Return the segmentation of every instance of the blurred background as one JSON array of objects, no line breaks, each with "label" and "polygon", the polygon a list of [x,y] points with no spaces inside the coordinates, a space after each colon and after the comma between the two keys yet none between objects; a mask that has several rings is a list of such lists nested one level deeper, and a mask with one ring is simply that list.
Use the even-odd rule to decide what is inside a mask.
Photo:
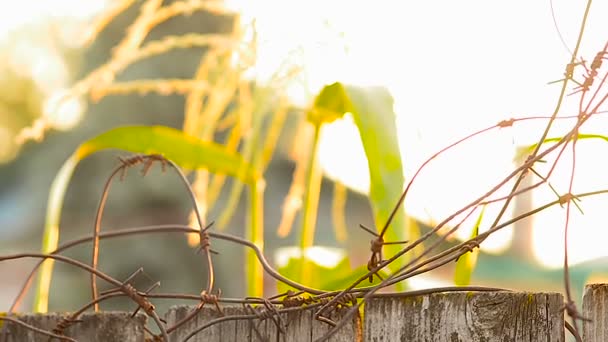
[{"label": "blurred background", "polygon": [[[512,117],[551,116],[561,86],[547,83],[560,79],[576,41],[585,3],[560,0],[549,2],[510,1],[497,4],[481,1],[450,2],[437,0],[417,3],[345,1],[234,1],[212,2],[226,11],[199,10],[170,18],[150,31],[144,42],[187,33],[230,33],[235,27],[255,22],[257,44],[254,62],[243,76],[264,85],[282,66],[294,64],[301,72],[283,88],[290,103],[284,130],[278,140],[277,150],[266,172],[265,251],[276,265],[278,248],[295,245],[297,229],[284,238],[277,236],[283,204],[292,182],[299,145],[307,144],[302,132],[302,112],[323,85],[337,81],[365,86],[380,85],[388,88],[395,99],[396,122],[406,182],[429,156],[463,136]],[[112,95],[95,102],[83,95],[57,105],[58,99],[74,84],[107,61],[146,1],[96,0],[59,0],[51,2],[24,0],[3,9],[0,18],[0,255],[39,250],[50,185],[58,170],[80,143],[113,127],[130,124],[164,125],[180,129],[184,121],[185,99],[181,94]],[[433,162],[415,183],[404,210],[419,222],[423,231],[489,189],[514,168],[518,150],[537,141],[547,120],[538,118],[475,138]],[[325,126],[322,132],[319,156],[324,175],[315,243],[348,255],[353,266],[364,264],[369,256],[369,235],[356,227],[360,224],[374,226],[368,198],[369,178],[365,158],[352,118],[346,117]],[[493,236],[485,244],[472,283],[530,290],[562,291],[564,210],[556,206]],[[106,272],[122,280],[142,265],[147,276],[139,280],[143,285],[160,279],[162,292],[199,293],[205,283],[204,263],[182,236],[156,235],[102,241],[100,265]],[[190,203],[177,177],[154,170],[144,179],[133,169],[122,184],[113,185],[103,222],[103,230],[154,224],[189,222]],[[579,297],[585,282],[602,280],[607,271],[605,199],[599,197],[581,201],[584,216],[574,211],[569,238],[574,289]],[[111,151],[94,154],[79,164],[67,193],[61,220],[61,241],[90,234],[103,185],[122,152]],[[206,48],[193,47],[171,51],[133,63],[117,76],[117,81],[193,77]],[[89,298],[88,274],[57,263],[49,306],[52,311],[74,310]],[[606,142],[583,141],[578,145],[576,191],[606,189],[606,167],[596,161],[606,155]],[[225,297],[244,297],[245,286],[241,269],[242,249],[214,241],[217,283]],[[594,3],[579,54],[589,62],[608,40],[608,3]],[[35,261],[21,260],[0,263],[0,311],[7,311]],[[338,180],[349,189],[345,210],[347,239],[337,238],[332,227],[332,182]],[[517,199],[505,219],[556,199],[547,186]],[[452,284],[453,266],[411,280],[414,288]],[[559,191],[566,193],[570,159],[565,155],[550,182]],[[91,26],[104,12],[124,5],[128,6],[91,40]],[[240,204],[225,231],[242,237],[245,218],[244,203]],[[608,126],[601,116],[585,125],[586,133],[605,134]],[[560,116],[577,115],[578,95],[566,97]],[[67,255],[88,261],[89,245],[70,250]],[[549,136],[564,134],[573,121],[560,119]],[[109,302],[104,308],[129,308],[128,302]],[[209,221],[220,215],[220,204],[208,212]],[[20,308],[25,311],[31,304],[30,296]],[[225,191],[219,195],[218,204],[227,199]],[[499,209],[488,207],[488,217]],[[157,305],[162,310],[174,302]],[[465,228],[459,237],[471,235]],[[267,295],[275,288],[269,282]],[[579,80],[585,69],[577,70]],[[163,1],[166,6],[178,1]]]}]

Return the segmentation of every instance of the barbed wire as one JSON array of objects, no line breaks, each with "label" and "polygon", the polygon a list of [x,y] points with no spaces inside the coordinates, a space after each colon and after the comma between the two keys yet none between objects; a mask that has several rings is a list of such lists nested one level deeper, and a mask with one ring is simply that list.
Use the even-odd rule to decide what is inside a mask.
[{"label": "barbed wire", "polygon": [[[372,242],[372,256],[368,264],[368,273],[362,275],[358,280],[342,291],[323,291],[300,284],[281,275],[268,262],[262,252],[254,243],[233,235],[211,231],[211,224],[201,230],[181,225],[162,225],[142,227],[103,232],[99,229],[102,215],[111,180],[118,174],[124,175],[128,168],[139,164],[143,165],[142,174],[146,175],[153,163],[158,162],[163,168],[168,165],[175,169],[182,179],[196,208],[196,202],[189,184],[177,165],[159,155],[137,155],[120,159],[121,165],[114,169],[104,187],[96,216],[95,228],[92,235],[65,243],[49,254],[29,253],[0,256],[0,262],[24,258],[37,258],[41,261],[35,266],[9,310],[9,315],[16,309],[27,291],[38,268],[44,259],[54,259],[80,268],[102,279],[116,287],[99,295],[93,290],[93,300],[70,316],[61,320],[52,331],[45,331],[50,337],[62,336],[66,328],[78,321],[78,316],[90,307],[97,308],[104,300],[118,296],[126,296],[138,305],[135,312],[141,309],[155,322],[163,339],[167,339],[169,334],[196,316],[206,303],[213,304],[220,313],[221,309],[218,303],[239,302],[251,309],[252,314],[231,318],[222,317],[210,322],[190,333],[188,338],[214,324],[232,319],[272,319],[282,332],[284,325],[276,317],[280,312],[278,307],[300,310],[321,307],[315,313],[314,318],[333,327],[323,340],[342,327],[363,303],[381,289],[419,274],[425,273],[451,262],[480,245],[489,235],[518,221],[554,205],[570,204],[572,198],[580,198],[608,192],[604,190],[574,195],[569,193],[545,205],[500,224],[496,224],[487,231],[474,238],[431,256],[427,256],[460,227],[461,223],[474,213],[481,204],[511,178],[522,174],[549,153],[560,148],[563,152],[570,141],[574,141],[579,128],[590,118],[593,113],[579,117],[571,131],[560,140],[533,157],[528,157],[526,161],[490,191],[449,217],[423,236],[407,245],[390,258],[383,260],[378,248],[385,244],[379,233]],[[282,300],[258,298],[223,299],[220,292],[216,295],[211,294],[213,280],[208,281],[207,287],[198,295],[178,294],[150,294],[155,285],[144,291],[139,291],[130,283],[143,269],[138,270],[122,282],[98,270],[95,251],[91,266],[59,254],[72,247],[92,241],[94,250],[99,248],[99,241],[103,239],[137,235],[168,232],[186,234],[197,232],[201,235],[201,248],[210,255],[212,239],[224,240],[253,249],[259,262],[269,276],[301,292],[297,293],[285,293]],[[170,327],[158,317],[154,306],[148,298],[186,298],[200,301],[196,309],[185,318]],[[370,278],[424,241],[427,245],[423,252],[377,285],[355,288],[364,280]],[[437,235],[437,231],[458,215],[468,211],[460,222],[429,245],[428,241]],[[478,287],[458,287],[450,289],[446,288],[428,289],[425,294],[452,290],[462,291],[482,289]],[[327,317],[332,311],[351,307],[337,323]],[[581,318],[571,300],[563,306],[568,315],[576,319]],[[411,180],[398,205],[403,201],[412,182]],[[536,186],[546,183],[550,176],[545,176]],[[493,127],[503,128],[504,123],[500,122]],[[212,269],[213,265],[208,258],[208,269]],[[407,295],[407,292],[399,292],[392,295]],[[513,198],[515,192],[503,199]],[[18,319],[7,317],[7,321],[14,321]],[[510,119],[510,124],[518,120]],[[258,305],[259,310],[252,305]]]},{"label": "barbed wire", "polygon": [[[416,171],[378,233],[373,229],[360,226],[373,235],[370,245],[371,254],[367,262],[367,272],[362,274],[345,289],[326,291],[306,286],[280,274],[265,257],[263,252],[255,243],[234,235],[212,231],[212,223],[205,225],[194,193],[187,178],[177,165],[160,154],[135,155],[119,158],[120,163],[111,173],[104,186],[95,216],[95,222],[92,235],[66,242],[50,253],[22,253],[0,256],[0,262],[28,258],[38,259],[13,302],[6,316],[0,316],[0,321],[6,321],[0,332],[0,341],[6,338],[8,324],[16,324],[49,337],[69,341],[76,341],[65,334],[67,328],[80,322],[79,317],[90,308],[98,312],[101,303],[111,298],[126,297],[137,305],[131,317],[142,311],[154,322],[160,333],[156,334],[145,328],[153,341],[168,341],[170,335],[194,319],[206,305],[212,305],[220,316],[192,329],[182,340],[188,340],[211,326],[231,320],[272,321],[280,334],[284,334],[288,327],[281,314],[315,309],[313,318],[332,327],[316,341],[325,341],[345,326],[365,303],[373,296],[415,296],[444,292],[469,291],[511,291],[507,289],[475,286],[457,287],[442,287],[415,291],[385,292],[388,287],[446,265],[479,247],[491,234],[555,205],[565,206],[564,265],[564,279],[565,301],[563,309],[573,322],[565,321],[565,327],[578,341],[582,341],[577,322],[585,319],[577,310],[571,291],[567,244],[571,205],[576,199],[608,193],[608,189],[576,194],[572,194],[575,175],[576,146],[580,129],[591,117],[604,113],[601,109],[608,99],[608,92],[605,88],[608,72],[602,71],[603,60],[608,59],[608,42],[597,53],[589,66],[578,54],[591,1],[588,0],[577,42],[569,62],[566,66],[560,93],[552,115],[506,119],[471,134],[438,151],[425,161]],[[507,129],[526,120],[548,120],[541,136],[525,160],[488,191],[451,214],[425,234],[413,241],[384,241],[385,235],[420,173],[435,159],[460,144],[482,134],[499,129]],[[198,294],[178,293],[151,293],[158,285],[157,281],[141,292],[133,284],[133,280],[144,271],[142,267],[121,282],[98,268],[100,240],[157,233],[200,234],[198,252],[203,252],[207,282]],[[178,224],[148,226],[106,231],[101,231],[101,221],[111,184],[118,174],[122,181],[128,169],[141,164],[144,177],[154,164],[159,164],[164,172],[168,165],[178,174],[187,192],[200,229]],[[142,8],[142,15],[134,21],[127,36],[115,49],[115,59],[102,66],[76,85],[73,90],[74,94],[97,93],[97,97],[105,96],[116,75],[134,61],[177,48],[215,44],[228,49],[238,42],[221,36],[186,35],[167,39],[139,47],[145,37],[143,33],[146,29],[179,14],[201,9],[221,12],[222,7],[213,3],[194,1],[178,1],[171,7],[163,7],[159,1],[148,1]],[[45,259],[54,259],[90,273],[92,299],[77,310],[63,318],[50,330],[41,329],[12,316],[24,298],[38,269]],[[214,240],[223,240],[252,250],[267,276],[295,290],[265,298],[257,297],[231,298],[222,297],[221,289],[215,287],[214,267],[212,257]],[[488,229],[472,238],[440,251],[439,247],[458,231],[464,221],[484,205],[501,202],[502,206]],[[549,186],[556,193],[557,199],[508,220],[502,218],[513,198],[545,185]],[[169,326],[158,314],[152,300],[168,300],[183,299],[199,302],[186,316]],[[571,148],[572,160],[568,193],[560,194],[548,182],[567,148]],[[577,85],[571,95],[580,95],[577,115],[558,117],[570,80]],[[363,281],[380,277],[380,272],[419,246],[424,249],[375,285],[359,286]],[[576,119],[568,133],[547,147],[547,136],[554,122],[563,119]],[[60,254],[73,247],[92,241],[91,265]],[[558,154],[548,171],[541,175],[533,166],[554,151]],[[225,315],[221,303],[241,304],[249,314]],[[398,252],[385,259],[382,247],[388,244],[405,244]],[[520,190],[521,182],[531,171],[541,180]],[[115,287],[100,294],[97,287],[97,277]],[[507,196],[492,197],[512,180],[513,185]],[[115,13],[97,23],[93,36],[103,29]],[[585,70],[581,81],[576,80],[576,73],[581,67]],[[342,313],[337,322],[331,318],[331,314],[338,311]],[[438,234],[447,225],[453,225],[446,233]],[[461,215],[465,215],[457,223],[452,222]],[[254,324],[256,334],[261,335]]]},{"label": "barbed wire", "polygon": [[[531,154],[524,162],[491,190],[435,226],[431,231],[410,243],[385,261],[380,252],[383,245],[382,231],[371,241],[372,255],[368,264],[368,272],[344,290],[338,291],[324,291],[303,285],[281,275],[269,263],[262,252],[254,243],[230,234],[211,231],[211,224],[200,230],[185,225],[164,225],[130,228],[105,232],[101,231],[100,224],[111,181],[119,173],[123,179],[127,169],[138,164],[143,165],[142,175],[146,174],[154,163],[159,163],[163,169],[168,165],[175,169],[186,187],[196,212],[196,202],[188,181],[177,165],[160,155],[137,155],[119,159],[121,164],[113,170],[104,187],[96,216],[94,231],[92,235],[64,243],[50,254],[28,253],[0,256],[0,262],[24,258],[36,258],[40,259],[26,280],[9,311],[9,316],[16,309],[27,291],[36,272],[44,259],[53,259],[70,264],[91,273],[92,285],[98,277],[112,284],[115,288],[100,294],[93,290],[93,300],[71,315],[61,320],[53,330],[43,332],[52,337],[63,336],[66,328],[78,322],[78,316],[91,307],[97,309],[101,302],[117,296],[126,296],[138,305],[132,316],[141,309],[155,322],[160,332],[155,338],[167,339],[169,334],[195,317],[205,304],[215,305],[218,312],[222,312],[219,303],[241,303],[250,309],[251,314],[234,317],[221,317],[211,321],[191,332],[186,340],[208,327],[221,322],[234,319],[261,320],[270,319],[284,332],[284,324],[278,318],[281,312],[280,307],[291,310],[303,310],[319,307],[313,317],[333,327],[320,341],[325,340],[342,327],[366,300],[380,290],[414,276],[428,272],[455,260],[476,248],[491,234],[524,218],[535,214],[551,206],[568,204],[574,199],[606,193],[608,189],[574,195],[569,193],[553,201],[505,222],[494,224],[491,228],[475,237],[434,255],[429,256],[440,244],[459,229],[460,225],[482,205],[488,202],[488,198],[511,179],[524,174],[537,162],[550,153],[559,149],[559,158],[570,142],[576,141],[578,130],[595,112],[584,115],[579,115],[572,129],[561,139],[535,155]],[[216,295],[212,294],[213,280],[208,280],[207,286],[199,295],[179,294],[151,294],[156,284],[144,291],[139,291],[130,283],[143,269],[139,269],[125,280],[121,282],[99,270],[97,266],[99,243],[101,239],[168,232],[186,234],[198,232],[201,236],[199,249],[210,255],[212,240],[217,239],[231,242],[252,249],[266,273],[271,277],[299,291],[298,293],[289,292],[274,298],[221,298],[221,291]],[[185,298],[199,301],[198,306],[187,316],[169,328],[158,316],[149,298]],[[363,280],[370,278],[423,242],[427,245],[424,251],[375,286],[357,287]],[[93,241],[94,256],[91,266],[59,254],[72,247]],[[453,291],[507,290],[498,288],[464,287],[429,289],[422,292],[411,292],[411,295]],[[457,216],[466,212],[464,218],[447,232],[428,245],[429,240],[437,236],[437,232]],[[572,301],[568,300],[563,308],[572,319],[582,319]],[[332,311],[351,307],[337,323],[328,318]],[[525,191],[529,191],[546,183],[557,162],[558,157],[545,177]],[[434,158],[464,140],[460,140],[434,155],[421,166],[416,175]],[[500,199],[507,201],[524,192],[514,190],[511,194]],[[209,278],[213,278],[213,266],[209,257],[207,266]],[[398,204],[401,205],[415,177],[408,184]],[[608,95],[604,95],[592,108],[597,111]],[[490,128],[505,128],[507,121],[503,120]],[[508,126],[529,118],[509,119]],[[41,332],[41,330],[21,322],[22,326]],[[391,295],[407,296],[409,292],[398,292]],[[568,329],[578,334],[576,324]],[[7,321],[14,322],[17,318],[6,317]],[[489,128],[478,133],[487,132]]]}]

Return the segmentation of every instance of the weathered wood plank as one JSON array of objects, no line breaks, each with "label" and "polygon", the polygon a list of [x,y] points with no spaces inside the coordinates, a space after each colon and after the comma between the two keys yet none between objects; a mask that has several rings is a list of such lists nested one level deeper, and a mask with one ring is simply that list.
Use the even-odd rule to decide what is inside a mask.
[{"label": "weathered wood plank", "polygon": [[299,338],[306,341],[311,341],[311,329],[313,317],[313,311],[311,310],[292,312],[281,314],[282,322],[285,326],[286,333],[280,336],[279,342],[295,342]]},{"label": "weathered wood plank", "polygon": [[[235,320],[235,340],[243,341],[246,342],[253,341],[253,333],[252,329],[253,323],[247,320]],[[234,315],[237,312],[241,312],[239,308],[235,308],[233,307],[232,311]]]},{"label": "weathered wood plank", "polygon": [[[314,308],[280,314],[281,319],[275,322],[272,318],[232,321],[229,329],[226,321],[217,324],[198,333],[187,341],[192,342],[206,341],[211,342],[252,341],[311,342],[322,335],[331,328],[328,324],[314,319]],[[216,310],[212,307],[205,307],[198,313],[196,317],[170,334],[170,342],[181,341],[198,327],[202,326],[211,320],[220,317]],[[329,340],[334,342],[353,341],[361,341],[361,319],[359,315],[347,324],[340,332]],[[166,316],[168,327],[185,317],[194,310],[194,306],[172,307]],[[252,313],[241,306],[223,307],[225,315],[247,315]],[[331,319],[338,321],[345,310],[332,314]],[[280,333],[279,324],[284,331]]]},{"label": "weathered wood plank", "polygon": [[[188,336],[206,323],[207,323],[222,316],[214,307],[206,306],[193,317],[180,325],[178,329],[172,332],[169,336],[169,342],[181,342]],[[232,322],[227,321],[216,324],[210,326],[197,332],[188,341],[192,342],[211,341],[220,341],[222,337],[222,333],[227,334],[229,339],[234,338],[236,328]],[[170,327],[188,317],[196,310],[196,306],[174,306],[169,309],[165,316],[167,322],[167,326]],[[231,307],[225,307],[224,310],[233,314],[234,312]],[[228,332],[232,326],[232,333]]]},{"label": "weathered wood plank", "polygon": [[[132,318],[130,312],[108,312],[98,313],[88,312],[81,315],[79,318],[81,322],[75,323],[70,327],[65,330],[64,335],[75,339],[79,341],[89,341],[93,342],[112,341],[144,342],[145,338],[144,326],[146,325],[146,316],[141,313]],[[61,319],[69,316],[69,313],[49,313],[47,314],[20,314],[14,317],[32,326],[49,331],[53,330]],[[38,341],[49,342],[49,337],[8,321],[0,322],[7,325],[7,342]]]},{"label": "weathered wood plank", "polygon": [[[361,328],[361,318],[358,314],[336,334],[329,341],[436,341],[440,342],[467,341],[499,341],[503,342],[520,341],[564,342],[564,316],[562,310],[563,296],[556,293],[472,292],[450,292],[415,297],[393,296],[376,296],[365,304],[365,329]],[[252,312],[240,306],[223,306],[224,317],[212,306],[206,306],[176,331],[170,333],[170,341],[183,341],[189,335],[194,335],[188,341],[228,342],[233,341],[311,342],[324,335],[332,326],[314,318],[315,308],[282,313],[280,323],[266,314],[256,318],[235,320],[230,317],[248,315]],[[143,342],[146,317],[142,313],[132,320],[128,312],[119,313],[105,312],[100,314],[88,313],[82,315],[82,321],[67,329],[66,335],[81,341],[110,341]],[[587,286],[583,304],[585,316],[594,321],[584,325],[584,341],[608,341],[608,315],[605,311],[608,307],[608,284]],[[25,341],[47,341],[48,337],[8,322],[4,322],[8,330],[8,342]],[[68,314],[55,314],[39,315],[17,315],[20,320],[45,330],[52,330],[60,319]],[[177,306],[170,309],[166,316],[167,328],[188,316],[195,310],[196,306]],[[342,309],[328,317],[335,322],[339,322],[346,310]],[[219,318],[223,320],[202,330],[198,329]]]},{"label": "weathered wood plank", "polygon": [[[333,342],[341,342],[362,341],[362,321],[359,313],[358,313],[349,321],[334,335],[327,341]],[[314,341],[321,337],[333,327],[325,323],[317,320],[313,320],[312,337],[312,341]],[[349,308],[345,307],[336,312],[335,310],[328,318],[337,323],[340,321]]]},{"label": "weathered wood plank", "polygon": [[364,341],[426,341],[441,342],[468,341],[472,342],[493,341],[529,341],[564,342],[564,321],[562,309],[563,299],[562,294],[554,293],[474,292],[451,292],[434,294],[416,297],[380,296],[371,299],[365,306]]},{"label": "weathered wood plank", "polygon": [[[276,337],[274,340],[270,339],[270,336],[275,334],[273,332],[274,325],[270,322],[266,320],[250,320],[251,330],[252,342],[259,342],[276,341]],[[243,310],[240,314],[251,314],[247,310]]]},{"label": "weathered wood plank", "polygon": [[585,286],[583,298],[583,316],[590,319],[592,321],[583,321],[583,340],[587,342],[601,342],[608,341],[608,312],[606,311],[608,308],[608,284],[591,284]]}]

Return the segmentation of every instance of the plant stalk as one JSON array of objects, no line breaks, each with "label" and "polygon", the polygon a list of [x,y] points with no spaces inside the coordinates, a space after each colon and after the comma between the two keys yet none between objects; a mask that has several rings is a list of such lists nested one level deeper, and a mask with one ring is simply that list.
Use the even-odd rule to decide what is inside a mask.
[{"label": "plant stalk", "polygon": [[[247,240],[252,241],[262,252],[264,247],[264,199],[265,183],[264,179],[258,179],[251,184],[250,189],[250,208],[248,218],[248,226],[245,235]],[[249,250],[246,253],[246,269],[245,269],[247,284],[247,292],[248,296],[263,297],[263,269],[261,264],[257,261],[257,257],[255,251]]]},{"label": "plant stalk", "polygon": [[314,134],[310,152],[308,156],[307,170],[305,192],[301,235],[300,242],[301,262],[300,273],[298,281],[303,281],[309,273],[308,263],[306,262],[305,253],[308,248],[313,246],[317,217],[322,175],[318,161],[318,150],[321,126],[321,122],[314,125]]}]

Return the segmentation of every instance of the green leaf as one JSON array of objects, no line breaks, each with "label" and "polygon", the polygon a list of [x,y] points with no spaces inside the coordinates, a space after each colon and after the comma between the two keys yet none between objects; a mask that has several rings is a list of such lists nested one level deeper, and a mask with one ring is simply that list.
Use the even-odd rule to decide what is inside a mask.
[{"label": "green leaf", "polygon": [[[349,273],[341,277],[333,275],[327,278],[321,285],[323,289],[327,289],[329,291],[340,290],[346,288],[351,285],[362,276],[368,273],[367,265],[363,265],[355,269],[351,269]],[[380,284],[382,280],[375,275],[371,283],[367,279],[355,287],[356,288],[371,286]],[[385,279],[388,277],[388,273],[384,270],[380,270],[379,273],[382,278]]]},{"label": "green leaf", "polygon": [[[306,286],[322,290],[336,290],[339,288],[326,288],[324,282],[330,282],[335,279],[347,276],[351,270],[348,261],[345,257],[339,264],[334,267],[327,267],[307,258],[303,260],[299,258],[290,258],[288,263],[278,269],[279,273],[288,278],[293,279],[299,279],[301,268],[305,265],[308,272],[304,279],[300,279],[299,282]],[[289,286],[281,282],[277,282],[278,293],[282,293],[288,290],[293,289]]]},{"label": "green leaf", "polygon": [[[220,173],[239,178],[245,183],[252,184],[258,177],[247,164],[239,154],[229,151],[220,145],[203,141],[172,128],[161,126],[129,126],[112,129],[80,145],[72,155],[64,164],[52,183],[49,195],[42,246],[42,253],[50,253],[56,249],[58,245],[60,217],[64,196],[74,170],[80,161],[95,152],[107,149],[120,149],[135,153],[152,154],[161,154],[183,168],[190,169],[207,169],[211,172]],[[47,260],[42,266],[38,279],[37,289],[34,302],[34,312],[46,312],[48,308],[48,297],[53,265],[52,260]]]},{"label": "green leaf", "polygon": [[116,128],[106,132],[82,144],[75,153],[77,159],[81,160],[92,153],[106,149],[120,149],[135,153],[150,154],[161,154],[183,168],[192,170],[199,169],[206,169],[211,172],[225,174],[236,177],[247,183],[251,183],[257,176],[238,153],[227,151],[222,145],[211,142],[203,141],[193,136],[189,136],[179,130],[163,126],[126,126]]},{"label": "green leaf", "polygon": [[[456,263],[454,278],[455,285],[462,286],[466,286],[470,284],[471,277],[474,270],[477,264],[477,261],[480,251],[478,247],[470,252],[464,254],[459,257]],[[479,233],[479,228],[483,219],[484,214],[486,206],[484,205],[474,225],[472,233],[470,237],[471,239],[477,237]]]},{"label": "green leaf", "polygon": [[[367,159],[370,178],[370,184],[369,195],[374,215],[376,227],[380,229],[384,226],[391,212],[395,207],[404,187],[404,180],[402,163],[398,140],[395,120],[396,116],[393,110],[393,99],[387,89],[382,87],[360,87],[335,83],[325,87],[317,98],[315,104],[318,112],[335,114],[323,120],[327,120],[339,116],[347,112],[351,113],[358,129]],[[386,242],[407,240],[409,237],[404,208],[400,208],[387,231],[385,238]],[[390,245],[384,247],[387,258],[399,251],[404,246]],[[400,262],[395,262],[393,268],[404,264],[405,258]]]},{"label": "green leaf", "polygon": [[307,120],[317,126],[322,124],[331,122],[343,116],[345,113],[350,111],[351,105],[344,87],[341,83],[333,83],[333,84],[325,86],[316,97],[312,107],[307,114]]},{"label": "green leaf", "polygon": [[[527,146],[521,147],[517,151],[515,160],[520,161],[524,161],[527,156],[536,149],[539,143],[535,143]],[[580,140],[595,139],[600,139],[608,142],[608,137],[604,135],[596,134],[588,134],[580,133],[576,135],[576,138]],[[564,137],[552,137],[550,138],[546,138],[543,142],[543,144],[557,142],[561,141]]]}]

